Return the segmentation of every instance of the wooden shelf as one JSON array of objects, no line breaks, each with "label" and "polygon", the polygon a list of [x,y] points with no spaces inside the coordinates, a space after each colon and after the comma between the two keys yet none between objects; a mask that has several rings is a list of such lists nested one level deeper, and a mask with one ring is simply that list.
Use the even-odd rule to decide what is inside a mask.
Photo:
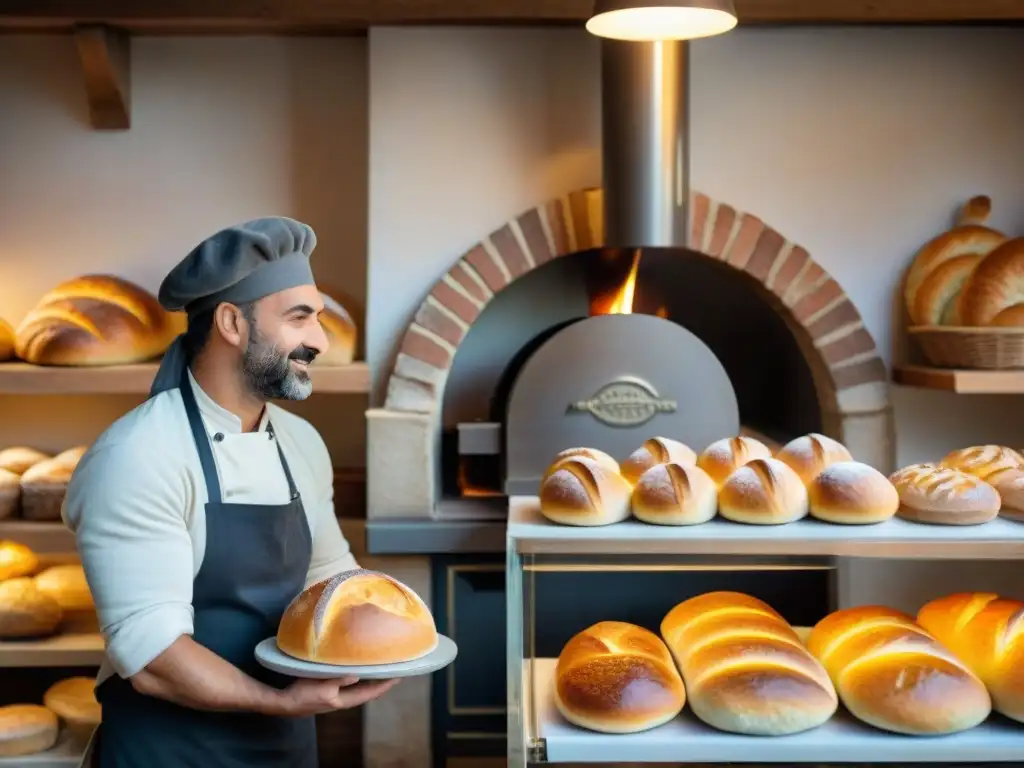
[{"label": "wooden shelf", "polygon": [[104,657],[104,644],[102,635],[96,632],[81,633],[72,631],[39,640],[27,641],[0,640],[0,668],[87,667],[100,665]]},{"label": "wooden shelf", "polygon": [[38,555],[56,555],[65,554],[70,555],[76,553],[74,535],[62,522],[37,522],[21,520],[1,520],[0,525],[0,540],[11,540],[29,547]]},{"label": "wooden shelf", "polygon": [[[147,395],[158,368],[157,363],[99,367],[60,367],[38,366],[21,363],[0,363],[0,394],[15,395],[131,394]],[[310,370],[313,380],[315,394],[345,394],[368,393],[370,385],[369,367],[363,361],[344,366],[327,366],[313,365]]]},{"label": "wooden shelf", "polygon": [[967,370],[942,369],[919,366],[896,366],[893,370],[893,381],[900,385],[948,391],[964,394],[1024,394],[1024,370],[1006,371]]}]

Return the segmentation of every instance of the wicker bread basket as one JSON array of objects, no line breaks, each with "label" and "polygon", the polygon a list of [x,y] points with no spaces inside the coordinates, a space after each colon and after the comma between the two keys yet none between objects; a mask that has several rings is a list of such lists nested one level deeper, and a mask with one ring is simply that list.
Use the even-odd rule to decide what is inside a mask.
[{"label": "wicker bread basket", "polygon": [[999,370],[1024,369],[1024,327],[966,327],[944,326],[916,326],[908,329],[909,336],[917,341],[923,354],[932,365],[949,368]]}]

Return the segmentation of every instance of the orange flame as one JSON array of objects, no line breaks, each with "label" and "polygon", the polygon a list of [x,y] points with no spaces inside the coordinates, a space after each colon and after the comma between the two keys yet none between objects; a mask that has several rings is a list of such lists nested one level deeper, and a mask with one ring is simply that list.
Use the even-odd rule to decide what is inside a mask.
[{"label": "orange flame", "polygon": [[639,262],[641,253],[639,249],[635,251],[632,266],[626,280],[616,293],[611,304],[605,314],[632,314],[635,289]]}]

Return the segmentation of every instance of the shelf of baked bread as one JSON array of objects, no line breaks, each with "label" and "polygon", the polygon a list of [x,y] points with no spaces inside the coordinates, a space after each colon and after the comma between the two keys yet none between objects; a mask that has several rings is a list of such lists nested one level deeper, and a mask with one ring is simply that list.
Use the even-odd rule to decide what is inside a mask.
[{"label": "shelf of baked bread", "polygon": [[632,519],[606,526],[580,527],[556,524],[541,516],[538,497],[514,496],[509,499],[508,541],[524,554],[590,555],[786,555],[947,559],[1024,559],[1024,524],[999,517],[981,525],[959,526],[928,525],[895,518],[873,525],[839,525],[808,518],[787,524],[771,526],[746,525],[717,518],[703,524],[688,526],[664,526],[648,524]]},{"label": "shelf of baked bread", "polygon": [[61,733],[56,744],[49,750],[34,754],[4,757],[0,756],[0,768],[76,768],[80,765],[86,744],[65,729]]},{"label": "shelf of baked bread", "polygon": [[924,366],[898,365],[893,367],[893,382],[906,386],[949,391],[961,394],[1024,394],[1024,370],[962,370],[935,368]]},{"label": "shelf of baked bread", "polygon": [[[537,722],[537,733],[532,735],[543,742],[547,763],[679,763],[748,763],[755,759],[760,763],[893,763],[1016,762],[1024,760],[1024,726],[995,715],[976,728],[957,734],[938,737],[916,737],[893,734],[862,724],[842,710],[820,727],[795,735],[775,737],[737,735],[716,730],[700,722],[686,706],[683,713],[665,725],[643,732],[628,734],[603,734],[579,728],[563,718],[553,702],[552,687],[558,659],[538,658],[532,662],[533,682],[530,686],[530,662],[524,664],[524,723]],[[536,719],[528,709],[537,706]]]},{"label": "shelf of baked bread", "polygon": [[[16,362],[12,363],[0,363],[0,394],[15,395],[128,394],[147,395],[158,368],[155,362],[116,366],[78,367],[40,366]],[[339,366],[312,365],[310,371],[314,384],[314,392],[318,394],[343,394],[368,393],[370,384],[369,368],[364,361]]]}]

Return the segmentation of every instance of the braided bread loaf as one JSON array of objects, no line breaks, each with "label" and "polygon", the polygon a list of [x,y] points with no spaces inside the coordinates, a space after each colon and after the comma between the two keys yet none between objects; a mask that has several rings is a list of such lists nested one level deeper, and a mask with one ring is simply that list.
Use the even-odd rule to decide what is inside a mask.
[{"label": "braided bread loaf", "polygon": [[87,275],[64,282],[45,295],[18,326],[16,333],[16,354],[27,362],[41,365],[94,366],[139,362],[160,356],[184,327],[184,317],[165,311],[154,296],[131,282],[109,275]]},{"label": "braided bread loaf", "polygon": [[983,684],[974,673],[909,616],[885,607],[864,606],[839,610],[827,616],[814,627],[807,640],[808,649],[824,665],[846,709],[857,718],[877,728],[910,735],[935,735],[959,732],[980,724],[991,712],[991,700]]},{"label": "braided bread loaf", "polygon": [[661,632],[682,674],[691,708],[697,717],[709,725],[724,731],[754,735],[786,735],[813,728],[827,721],[837,709],[838,699],[827,673],[803,645],[793,628],[767,604],[751,596],[733,592],[710,592],[687,600],[674,607],[661,622]]},{"label": "braided bread loaf", "polygon": [[686,698],[684,684],[663,641],[649,630],[626,622],[604,621],[593,625],[571,638],[560,653],[556,667],[554,700],[558,709],[567,720],[583,728],[608,733],[630,733],[649,729],[667,723],[682,710]]},{"label": "braided bread loaf", "polygon": [[993,593],[958,593],[928,602],[918,612],[917,621],[972,670],[983,682],[991,695],[994,709],[1004,715],[1024,723],[1024,603],[1016,600],[1004,599]]}]

